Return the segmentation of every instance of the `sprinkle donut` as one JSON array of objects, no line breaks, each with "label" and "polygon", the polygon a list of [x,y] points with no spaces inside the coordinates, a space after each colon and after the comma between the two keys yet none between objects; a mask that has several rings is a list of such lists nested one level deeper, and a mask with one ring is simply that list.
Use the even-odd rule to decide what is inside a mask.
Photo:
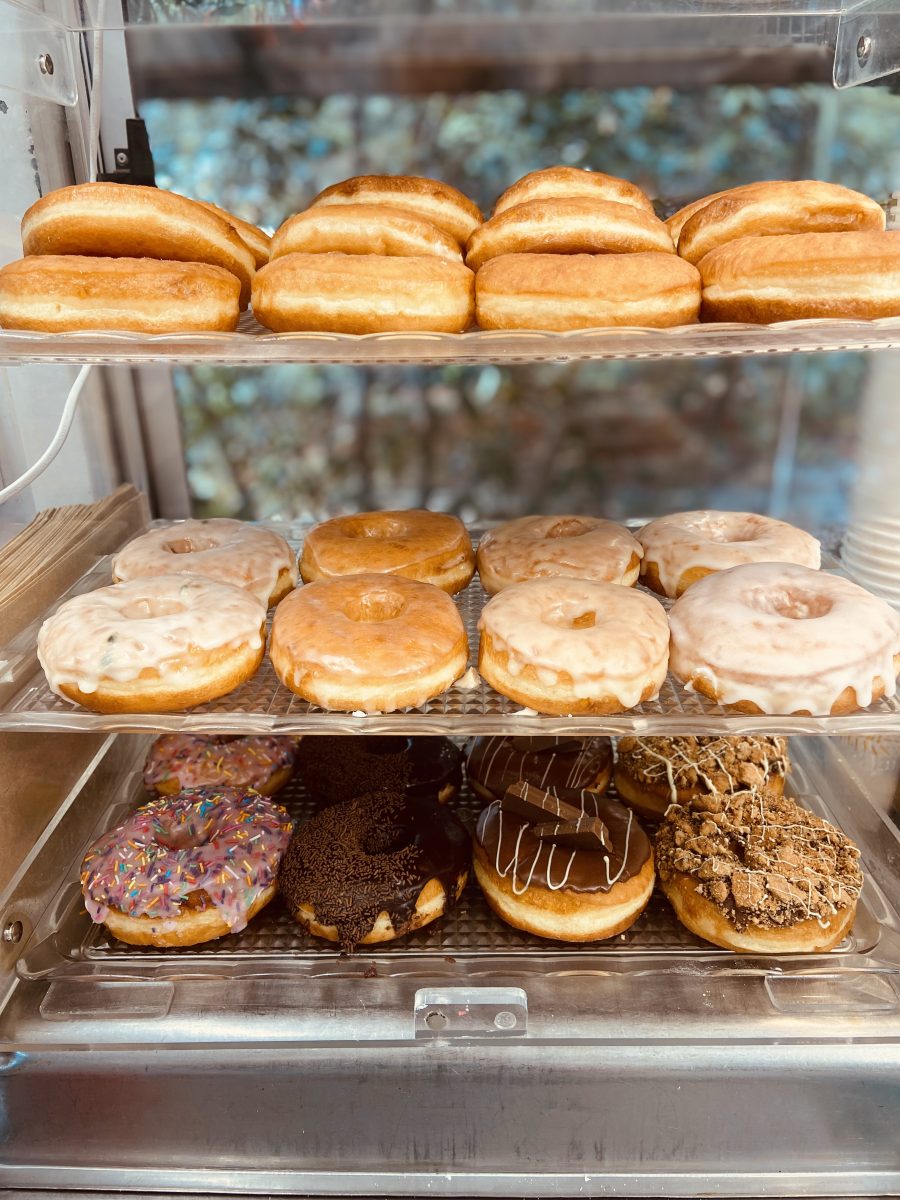
[{"label": "sprinkle donut", "polygon": [[640,545],[623,526],[599,518],[578,516],[527,516],[503,524],[485,534],[480,541],[476,558],[479,577],[486,592],[493,594],[512,584],[538,578],[565,577],[632,586],[637,580],[643,551]]},{"label": "sprinkle donut", "polygon": [[167,734],[159,737],[152,744],[143,769],[143,781],[147,792],[161,796],[210,787],[227,787],[273,795],[291,779],[297,752],[297,739],[291,737]]}]

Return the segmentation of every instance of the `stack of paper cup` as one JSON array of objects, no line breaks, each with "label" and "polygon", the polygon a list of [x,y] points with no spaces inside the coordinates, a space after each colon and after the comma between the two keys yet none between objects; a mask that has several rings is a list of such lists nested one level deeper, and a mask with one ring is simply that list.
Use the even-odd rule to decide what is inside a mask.
[{"label": "stack of paper cup", "polygon": [[881,519],[857,520],[848,529],[842,548],[842,560],[849,575],[868,590],[882,597],[900,612],[900,518],[881,517]]}]

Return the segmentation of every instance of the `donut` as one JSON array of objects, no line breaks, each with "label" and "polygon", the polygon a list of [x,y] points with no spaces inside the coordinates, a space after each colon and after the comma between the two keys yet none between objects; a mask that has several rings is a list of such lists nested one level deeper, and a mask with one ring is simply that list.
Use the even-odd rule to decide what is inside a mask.
[{"label": "donut", "polygon": [[452,741],[440,736],[403,737],[399,736],[336,736],[320,735],[303,739],[298,758],[298,773],[314,803],[321,806],[344,802],[370,791],[388,790],[445,803],[460,789],[462,776],[462,752]]},{"label": "donut", "polygon": [[512,207],[536,200],[555,200],[581,198],[625,204],[650,213],[654,212],[652,202],[640,188],[623,179],[597,172],[566,166],[554,166],[529,173],[503,192],[494,205],[492,216],[496,216]]},{"label": "donut", "polygon": [[443,182],[427,178],[403,176],[370,176],[355,177],[326,188],[315,197],[309,205],[310,209],[323,206],[371,204],[385,206],[409,212],[427,221],[453,238],[460,246],[464,245],[474,228],[482,222],[482,212],[462,192]]},{"label": "donut", "polygon": [[674,219],[678,225],[677,249],[680,256],[695,264],[714,248],[742,237],[812,233],[883,231],[885,227],[885,213],[879,204],[861,193],[835,184],[816,181],[770,181],[746,185],[711,196],[681,221]]},{"label": "donut", "polygon": [[289,594],[276,610],[272,628],[270,656],[278,677],[292,691],[320,707],[343,711],[386,712],[420,705],[445,691],[466,670],[468,647],[465,629],[457,607],[446,593],[431,585],[399,576],[369,572],[313,582]]},{"label": "donut", "polygon": [[202,789],[146,803],[90,846],[81,866],[81,884],[86,908],[93,922],[105,924],[112,935],[129,944],[162,947],[191,946],[240,931],[276,894],[278,865],[289,841],[293,824],[284,808],[263,797],[233,787]]},{"label": "donut", "polygon": [[333,518],[314,526],[306,536],[300,560],[300,572],[304,582],[366,572],[394,574],[432,584],[453,595],[469,585],[474,573],[475,558],[470,538],[462,522],[452,515],[421,510],[367,512]]},{"label": "donut", "polygon": [[672,239],[664,223],[652,213],[628,204],[584,198],[533,200],[505,210],[474,230],[466,245],[466,265],[476,271],[488,261],[499,256],[522,252],[535,253],[577,254],[658,252],[674,254]]},{"label": "donut", "polygon": [[490,260],[478,271],[475,282],[476,321],[482,329],[529,329],[559,331],[615,326],[666,327],[697,322],[700,304],[700,276],[695,267],[673,254],[659,253],[584,255],[532,254],[506,254]]},{"label": "donut", "polygon": [[197,705],[227,694],[254,674],[263,659],[266,611],[262,603],[243,589],[193,576],[172,575],[121,583],[76,596],[64,602],[40,627],[36,651],[52,692],[93,711],[109,713],[165,712]]},{"label": "donut", "polygon": [[508,788],[517,782],[524,781],[554,792],[560,788],[591,791],[602,795],[609,784],[613,760],[610,739],[605,737],[592,738],[496,736],[474,738],[468,749],[466,768],[467,778],[473,791],[486,801],[502,798]]},{"label": "donut", "polygon": [[724,795],[714,792],[687,805],[673,804],[656,834],[655,849],[660,885],[680,921],[692,932],[711,943],[731,950],[755,953],[807,953],[827,951],[840,943],[852,927],[863,880],[859,865],[859,851],[843,833],[786,796],[775,797],[750,789]]},{"label": "donut", "polygon": [[665,611],[659,602],[644,593],[617,585],[561,578],[510,585],[487,602],[477,626],[481,632],[478,668],[483,678],[501,694],[539,712],[558,715],[619,712],[656,697],[666,675],[669,634]]},{"label": "donut", "polygon": [[641,583],[658,593],[675,599],[698,580],[716,571],[749,562],[792,562],[817,570],[821,563],[820,543],[811,535],[784,522],[757,514],[711,510],[698,510],[674,514],[651,521],[635,534],[642,547]]},{"label": "donut", "polygon": [[455,904],[467,882],[470,853],[470,836],[449,809],[435,801],[383,790],[327,807],[295,831],[282,862],[279,878],[280,889],[295,920],[313,935],[341,945],[344,950],[389,941],[427,925]]},{"label": "donut", "polygon": [[527,516],[503,524],[489,531],[480,539],[476,559],[477,568],[484,591],[493,594],[512,584],[538,578],[566,577],[631,586],[637,580],[642,552],[641,547],[624,527],[599,518],[576,516]]},{"label": "donut", "polygon": [[240,285],[235,276],[221,268],[204,264],[137,259],[47,255],[22,259],[0,268],[0,327],[50,333],[98,330],[156,334],[235,330],[238,322]]},{"label": "donut", "polygon": [[377,255],[292,253],[275,259],[255,275],[253,290],[253,311],[260,323],[274,331],[320,331],[353,334],[411,331],[462,333],[471,323],[474,311],[474,274],[460,262],[452,262],[432,256],[389,257]]},{"label": "donut", "polygon": [[265,736],[195,735],[179,733],[159,736],[151,745],[143,770],[143,785],[149,793],[161,796],[207,788],[225,787],[271,795],[282,789],[292,776],[297,752],[297,739],[289,737]]},{"label": "donut", "polygon": [[247,306],[256,265],[254,255],[228,220],[207,207],[178,194],[153,187],[97,182],[77,184],[54,190],[33,204],[22,218],[21,232],[25,255],[67,255],[138,259],[144,258],[217,265],[240,279],[242,308]]},{"label": "donut", "polygon": [[591,792],[563,788],[546,791],[527,783],[518,783],[502,799],[492,801],[479,817],[474,843],[473,871],[490,907],[505,923],[539,936],[569,942],[586,942],[606,939],[629,928],[645,908],[652,893],[655,877],[651,845],[633,813],[614,801]]},{"label": "donut", "polygon": [[623,737],[617,742],[614,781],[619,798],[645,819],[656,821],[662,818],[671,804],[685,804],[713,793],[727,793],[754,788],[773,798],[782,796],[788,767],[787,746],[782,737],[748,735],[731,737],[705,736]]},{"label": "donut", "polygon": [[900,665],[900,616],[886,603],[845,578],[793,564],[761,563],[737,566],[702,578],[677,600],[670,611],[672,671],[690,690],[750,714],[839,715],[865,707],[882,696],[893,697]]},{"label": "donut", "polygon": [[457,240],[427,220],[413,213],[376,204],[314,207],[289,218],[276,232],[273,240],[271,258],[277,258],[292,253],[340,253],[405,257],[432,256],[458,263],[462,261],[461,249]]},{"label": "donut", "polygon": [[874,319],[900,315],[900,230],[884,232],[836,233],[803,233],[780,236],[742,238],[711,250],[698,264],[703,283],[702,320],[762,323],[815,318],[850,319]]},{"label": "donut", "polygon": [[225,220],[235,231],[253,255],[257,270],[269,261],[272,240],[271,236],[255,225],[242,219],[210,202],[196,199],[195,202]]},{"label": "donut", "polygon": [[248,591],[268,607],[277,603],[297,585],[297,566],[294,554],[285,539],[275,532],[240,521],[223,518],[187,520],[142,534],[127,544],[114,557],[112,567],[114,581],[119,582],[168,574],[194,575],[237,586]]}]

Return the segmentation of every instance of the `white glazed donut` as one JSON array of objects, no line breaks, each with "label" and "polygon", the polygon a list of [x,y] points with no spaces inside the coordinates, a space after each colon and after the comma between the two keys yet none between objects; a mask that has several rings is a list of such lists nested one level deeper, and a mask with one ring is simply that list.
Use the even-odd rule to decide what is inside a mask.
[{"label": "white glazed donut", "polygon": [[845,578],[794,564],[760,563],[737,566],[702,578],[670,610],[672,671],[692,690],[750,713],[797,715],[834,715],[854,711],[883,696],[894,696],[900,664],[900,616],[881,600]]},{"label": "white glazed donut", "polygon": [[666,676],[669,634],[665,611],[660,603],[641,591],[612,584],[561,578],[532,580],[507,587],[487,602],[480,619],[479,671],[485,680],[502,694],[536,710],[547,714],[610,713],[629,709],[646,700],[655,699]]},{"label": "white glazed donut", "polygon": [[298,577],[296,557],[285,539],[274,532],[236,520],[216,518],[205,520],[188,520],[140,535],[120,550],[113,560],[112,568],[114,583],[168,574],[195,575],[240,587],[250,592],[268,607],[277,603],[296,586]]},{"label": "white glazed donut", "polygon": [[652,521],[637,532],[636,536],[643,548],[641,582],[658,593],[674,599],[699,579],[713,572],[751,562],[790,562],[815,569],[820,567],[820,543],[811,535],[784,522],[753,513],[706,510],[697,510],[674,514]]},{"label": "white glazed donut", "polygon": [[477,565],[483,588],[491,595],[512,584],[532,579],[559,576],[632,586],[637,580],[642,552],[641,546],[624,527],[603,519],[577,516],[527,516],[503,524],[485,534],[478,547]]}]

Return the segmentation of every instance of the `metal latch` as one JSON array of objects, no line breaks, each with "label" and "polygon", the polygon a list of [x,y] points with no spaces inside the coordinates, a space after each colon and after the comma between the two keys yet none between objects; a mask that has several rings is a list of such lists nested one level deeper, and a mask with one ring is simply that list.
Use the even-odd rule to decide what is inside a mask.
[{"label": "metal latch", "polygon": [[523,989],[514,987],[449,987],[445,988],[423,988],[416,991],[414,1009],[415,1035],[417,1039],[489,1038],[525,1037],[527,1033],[527,996]]},{"label": "metal latch", "polygon": [[111,182],[136,185],[155,186],[155,170],[147,131],[144,121],[138,118],[125,118],[127,148],[117,147],[114,152],[116,168],[113,172],[101,173],[98,178],[102,182]]}]

